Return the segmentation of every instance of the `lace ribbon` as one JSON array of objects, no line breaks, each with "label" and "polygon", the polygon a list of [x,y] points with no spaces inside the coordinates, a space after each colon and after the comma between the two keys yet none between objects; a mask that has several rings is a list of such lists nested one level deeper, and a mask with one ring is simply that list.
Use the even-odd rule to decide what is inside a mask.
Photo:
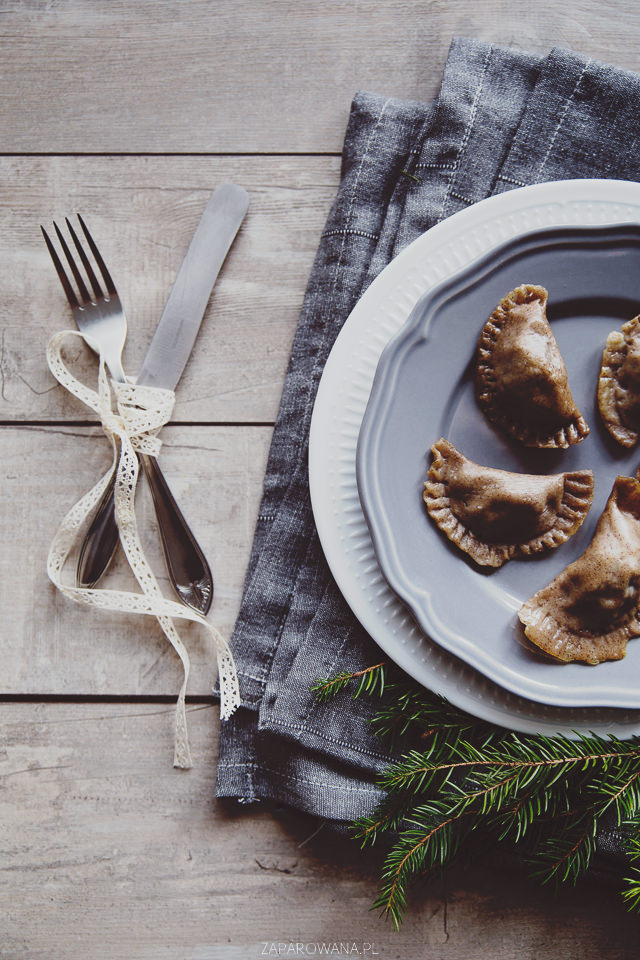
[{"label": "lace ribbon", "polygon": [[[221,703],[220,710],[221,719],[227,719],[239,705],[240,699],[236,669],[228,644],[216,628],[201,615],[182,604],[164,597],[143,551],[137,528],[134,503],[139,468],[137,452],[157,456],[162,444],[155,434],[170,418],[174,402],[172,391],[109,380],[102,356],[99,365],[98,392],[87,387],[75,378],[61,359],[62,342],[69,336],[83,337],[78,331],[70,330],[56,333],[47,344],[47,361],[53,375],[61,385],[99,415],[105,433],[112,443],[113,463],[98,483],[74,505],[62,521],[50,547],[47,568],[50,579],[63,594],[73,601],[102,609],[153,615],[180,658],[184,675],[176,706],[174,767],[191,768],[185,705],[185,698],[190,666],[188,652],[175,627],[173,620],[186,620],[199,623],[213,639],[217,657]],[[79,531],[109,485],[115,471],[116,476],[115,489],[115,513],[122,547],[142,593],[80,587],[63,583],[62,574],[66,561],[78,538]]]}]

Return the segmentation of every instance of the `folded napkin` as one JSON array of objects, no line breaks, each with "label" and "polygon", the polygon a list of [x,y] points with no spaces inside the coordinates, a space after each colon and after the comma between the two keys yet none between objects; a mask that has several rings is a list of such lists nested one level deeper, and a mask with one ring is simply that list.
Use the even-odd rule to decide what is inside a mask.
[{"label": "folded napkin", "polygon": [[[375,776],[389,761],[389,754],[369,729],[376,704],[367,698],[338,697],[328,705],[319,704],[310,689],[317,679],[370,666],[385,658],[352,614],[330,574],[315,529],[309,496],[307,460],[310,419],[321,372],[340,328],[366,287],[407,244],[444,218],[484,198],[516,187],[550,180],[597,177],[639,180],[640,172],[640,77],[560,49],[543,58],[474,40],[456,39],[451,45],[439,94],[433,105],[360,93],[354,98],[345,139],[341,183],[321,240],[301,313],[272,442],[263,495],[242,605],[231,643],[240,678],[242,708],[222,725],[216,793],[246,803],[268,798],[338,822],[368,813],[381,798]],[[601,847],[616,851],[616,835],[608,834]]]}]

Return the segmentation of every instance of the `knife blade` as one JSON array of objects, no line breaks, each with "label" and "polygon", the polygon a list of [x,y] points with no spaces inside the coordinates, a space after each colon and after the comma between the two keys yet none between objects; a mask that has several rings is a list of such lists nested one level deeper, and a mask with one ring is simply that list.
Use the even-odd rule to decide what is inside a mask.
[{"label": "knife blade", "polygon": [[[222,184],[212,194],[194,234],[145,357],[137,382],[173,390],[178,382],[193,348],[213,286],[249,206],[249,194],[242,188],[232,184]],[[205,615],[209,610],[213,595],[213,581],[207,561],[180,510],[154,457],[140,457],[151,490],[167,568],[171,582],[183,602]],[[108,567],[119,541],[118,529],[115,519],[114,491],[111,485],[104,494],[88,531],[79,556],[76,576],[79,585],[94,586]]]},{"label": "knife blade", "polygon": [[249,195],[243,188],[232,184],[222,184],[213,193],[201,217],[145,357],[137,380],[139,384],[174,389],[178,382],[193,348],[210,295],[220,270],[249,206]]}]

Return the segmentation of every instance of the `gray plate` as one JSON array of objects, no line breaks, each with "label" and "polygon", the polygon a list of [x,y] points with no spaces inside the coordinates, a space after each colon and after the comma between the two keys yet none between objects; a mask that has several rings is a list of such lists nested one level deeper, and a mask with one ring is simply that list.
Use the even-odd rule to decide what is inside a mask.
[{"label": "gray plate", "polygon": [[[517,612],[522,603],[586,549],[617,474],[633,475],[640,462],[640,450],[624,451],[609,436],[600,421],[595,397],[602,352],[607,334],[640,311],[640,227],[557,229],[527,234],[499,248],[425,296],[415,307],[406,325],[382,353],[359,437],[356,464],[360,498],[381,570],[394,592],[408,605],[425,634],[506,689],[537,702],[561,706],[640,707],[640,640],[631,641],[625,660],[591,667],[580,664],[559,665],[538,659],[525,648]],[[541,557],[510,562],[497,570],[482,570],[444,536],[429,519],[422,500],[422,487],[430,461],[430,445],[443,435],[478,463],[508,470],[541,474],[589,468],[595,473],[595,501],[582,527],[565,545]],[[549,290],[548,315],[567,366],[572,392],[592,431],[584,441],[566,451],[535,451],[510,442],[487,421],[476,404],[473,381],[475,348],[483,324],[503,295],[521,283],[539,283]]]}]

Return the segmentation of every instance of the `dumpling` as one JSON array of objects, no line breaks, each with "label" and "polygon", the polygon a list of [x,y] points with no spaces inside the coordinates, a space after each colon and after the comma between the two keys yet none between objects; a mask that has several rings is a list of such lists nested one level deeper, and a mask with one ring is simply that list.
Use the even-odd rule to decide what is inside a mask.
[{"label": "dumpling", "polygon": [[592,664],[624,658],[628,639],[640,633],[639,609],[640,599],[640,481],[627,477],[618,477],[603,513],[599,519],[593,539],[583,554],[546,586],[527,601],[518,613],[528,639],[546,654],[563,661],[582,661]]},{"label": "dumpling", "polygon": [[638,442],[640,431],[640,315],[622,325],[621,331],[613,331],[607,337],[598,384],[598,405],[603,422],[614,439],[625,447],[632,447]]},{"label": "dumpling", "polygon": [[466,458],[449,441],[441,438],[432,448],[433,459],[424,488],[423,498],[430,516],[445,534],[480,565],[497,567],[513,557],[526,555],[557,547],[568,539],[583,522],[593,500],[593,473],[589,470],[542,476],[515,473],[482,466]]},{"label": "dumpling", "polygon": [[582,440],[589,433],[589,429],[572,396],[568,383],[566,368],[550,325],[546,316],[547,292],[543,287],[527,284],[518,287],[505,296],[493,312],[484,327],[479,340],[476,370],[476,389],[479,405],[490,420],[527,446],[546,448],[565,448]]}]

